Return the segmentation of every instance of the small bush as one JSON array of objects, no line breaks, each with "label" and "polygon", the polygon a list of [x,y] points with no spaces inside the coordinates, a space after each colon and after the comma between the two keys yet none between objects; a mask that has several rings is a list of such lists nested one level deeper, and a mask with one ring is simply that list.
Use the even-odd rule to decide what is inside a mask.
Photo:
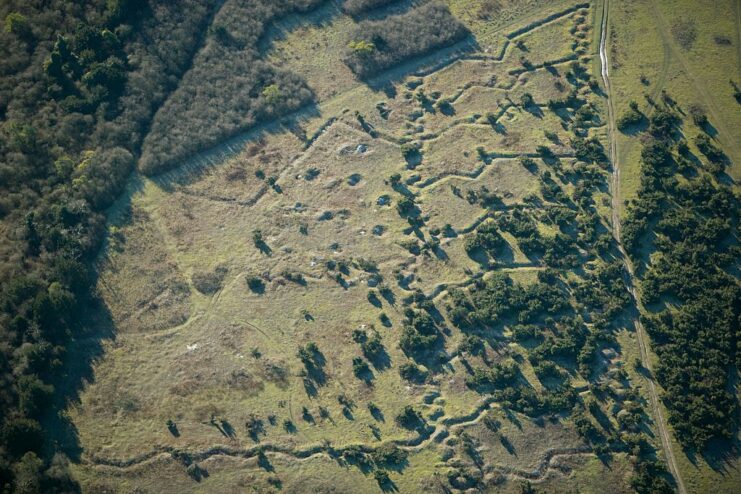
[{"label": "small bush", "polygon": [[499,233],[494,223],[490,222],[480,226],[471,236],[466,238],[464,245],[465,250],[470,256],[477,251],[482,250],[492,256],[496,255],[500,249],[504,246],[505,242]]},{"label": "small bush", "polygon": [[390,466],[397,466],[402,464],[407,460],[408,454],[407,452],[399,448],[395,445],[391,443],[385,443],[374,451],[371,456],[377,465]]},{"label": "small bush", "polygon": [[395,422],[401,427],[409,429],[413,429],[419,426],[423,421],[421,413],[413,408],[411,405],[406,405],[402,412],[395,418]]},{"label": "small bush", "polygon": [[619,130],[624,131],[632,127],[641,123],[644,119],[644,115],[638,110],[638,106],[635,102],[631,102],[630,108],[618,119],[617,124]]},{"label": "small bush", "polygon": [[364,379],[369,373],[370,369],[367,362],[363,359],[359,357],[354,357],[352,361],[352,366],[354,375],[360,379]]},{"label": "small bush", "polygon": [[412,144],[406,143],[401,146],[401,153],[403,157],[406,161],[410,161],[415,159],[419,155],[419,151],[417,147]]},{"label": "small bush", "polygon": [[260,277],[256,276],[249,276],[246,281],[247,285],[251,291],[258,293],[264,291],[265,285],[263,281]]},{"label": "small bush", "polygon": [[381,487],[383,488],[390,483],[391,480],[388,474],[385,470],[375,470],[374,473],[374,478]]},{"label": "small bush", "polygon": [[403,379],[413,382],[424,382],[429,374],[426,370],[416,365],[411,362],[407,362],[399,367],[399,375]]},{"label": "small bush", "polygon": [[195,272],[192,277],[192,281],[195,288],[201,293],[208,295],[215,293],[221,289],[224,278],[227,272],[225,267],[220,266],[211,272]]}]

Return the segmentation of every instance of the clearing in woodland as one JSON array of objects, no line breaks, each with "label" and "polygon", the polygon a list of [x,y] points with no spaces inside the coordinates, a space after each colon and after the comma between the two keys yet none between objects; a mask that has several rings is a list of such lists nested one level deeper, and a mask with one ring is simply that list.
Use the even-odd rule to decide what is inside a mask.
[{"label": "clearing in woodland", "polygon": [[[271,71],[301,76],[277,86],[261,95],[291,113],[235,134],[241,119],[207,133],[231,138],[196,154],[187,145],[170,154],[190,154],[169,168],[157,153],[169,124],[161,115],[145,144],[147,162],[158,174],[134,174],[125,193],[110,209],[107,242],[97,261],[98,288],[116,328],[79,399],[66,410],[83,450],[72,471],[86,492],[497,492],[625,492],[680,488],[660,437],[666,428],[687,491],[701,492],[713,481],[726,493],[739,483],[738,461],[723,444],[716,447],[726,456],[703,456],[699,439],[736,441],[700,423],[685,424],[692,412],[673,406],[676,377],[642,359],[635,319],[638,310],[649,318],[647,341],[661,349],[647,358],[675,358],[670,320],[655,314],[685,310],[671,280],[662,279],[655,252],[669,259],[666,245],[639,228],[658,222],[671,240],[684,203],[665,219],[629,214],[631,272],[613,230],[614,193],[629,200],[650,195],[640,184],[641,135],[670,120],[690,134],[688,157],[674,153],[657,174],[690,197],[702,197],[714,207],[718,189],[735,187],[739,121],[731,86],[698,69],[706,52],[714,69],[739,83],[737,57],[714,52],[739,41],[731,6],[723,26],[670,11],[669,2],[641,0],[618,2],[452,0],[441,2],[326,1],[312,10],[289,13],[269,25],[249,56],[267,60]],[[439,24],[434,40],[389,34],[365,40],[364,31],[418,23],[423,17]],[[738,207],[712,233],[729,248],[712,258],[722,272],[734,252]],[[215,55],[205,50],[167,108],[174,108]],[[602,81],[599,51],[602,28],[607,30],[611,89]],[[639,118],[629,123],[609,121],[608,88],[618,118],[637,100]],[[647,380],[655,380],[669,424],[657,416]],[[622,176],[614,187],[611,139],[615,139]],[[715,16],[711,2],[697,2],[697,15]],[[705,157],[715,149],[726,154],[724,165]],[[644,54],[660,72],[641,73]],[[249,122],[274,110],[270,105],[242,119]],[[650,37],[634,34],[651,22]],[[638,284],[638,301],[627,287]],[[185,122],[174,125],[181,140]]]}]

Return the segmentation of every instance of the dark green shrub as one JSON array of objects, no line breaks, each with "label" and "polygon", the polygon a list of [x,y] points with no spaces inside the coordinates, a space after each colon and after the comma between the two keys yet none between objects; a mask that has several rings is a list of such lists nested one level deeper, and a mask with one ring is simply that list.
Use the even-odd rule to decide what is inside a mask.
[{"label": "dark green shrub", "polygon": [[260,277],[256,276],[248,276],[246,280],[247,285],[251,291],[258,293],[263,291],[265,287],[264,281]]}]

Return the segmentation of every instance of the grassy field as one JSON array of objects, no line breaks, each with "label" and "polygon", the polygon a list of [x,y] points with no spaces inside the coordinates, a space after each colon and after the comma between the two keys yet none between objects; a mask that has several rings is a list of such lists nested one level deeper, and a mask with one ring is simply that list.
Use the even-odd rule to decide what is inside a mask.
[{"label": "grassy field", "polygon": [[[449,316],[455,289],[467,293],[500,271],[523,287],[536,286],[546,270],[554,276],[570,315],[586,317],[584,332],[599,332],[578,288],[615,256],[614,244],[600,255],[585,231],[607,232],[610,216],[607,167],[576,158],[575,135],[605,143],[604,98],[594,88],[599,5],[571,1],[449,0],[450,9],[472,32],[465,42],[404,63],[362,84],[342,62],[355,21],[333,0],[311,13],[290,15],[271,26],[260,48],[268,59],[303,76],[318,97],[318,104],[285,120],[257,128],[154,178],[134,177],[128,194],[112,209],[108,243],[99,260],[99,288],[117,328],[80,399],[67,410],[85,452],[73,470],[87,492],[398,492],[519,492],[523,481],[549,492],[629,492],[636,456],[618,446],[598,450],[579,430],[576,409],[602,435],[624,432],[616,417],[634,402],[645,404],[642,377],[629,365],[639,353],[632,329],[621,317],[609,322],[592,350],[594,371],[584,376],[572,359],[554,358],[555,377],[546,377],[530,357],[535,344],[513,336],[515,316],[495,327],[466,331]],[[673,96],[696,98],[679,87],[709,87],[712,95],[686,101],[706,105],[724,143],[738,143],[730,89],[700,70],[706,50],[714,67],[729,59],[709,37],[717,32],[735,41],[733,18],[720,25],[696,19],[697,39],[680,60],[661,65],[663,34],[648,30],[639,47],[632,42],[658,8],[668,26],[683,22],[666,5],[637,0],[612,4],[610,37],[618,114],[642,94],[668,85]],[[520,385],[543,395],[556,388],[572,392],[576,406],[554,413],[523,413],[509,409],[469,384],[473,368],[489,368],[499,363],[515,363]],[[541,238],[576,237],[573,265],[552,264],[523,245],[522,239],[501,227],[502,246],[498,255],[471,254],[469,240],[488,224],[499,225],[505,215],[523,213]],[[407,311],[421,300],[432,302],[442,337],[433,354],[414,363],[425,379],[404,379],[399,370],[416,359],[400,347]],[[699,493],[710,482],[732,484],[738,476],[715,473],[701,458],[693,468],[683,457],[688,486]],[[635,191],[638,146],[630,135],[620,135],[625,200]],[[381,445],[400,446],[408,458],[389,468],[360,462],[350,454],[358,448],[371,457]],[[550,316],[537,320],[543,338],[557,338],[564,331]],[[425,426],[413,430],[396,420],[411,404]],[[383,349],[381,358],[368,358],[360,337],[377,337]],[[580,107],[552,111],[547,103],[571,96],[583,99]],[[461,349],[472,333],[484,341],[478,354]],[[312,342],[313,365],[296,354]],[[407,219],[400,212],[407,197],[416,209]],[[581,209],[585,175],[594,185]],[[564,204],[575,215],[553,220]],[[410,2],[402,2],[384,13],[404,11]],[[387,470],[388,482],[373,476]],[[651,433],[650,423],[635,429]]]},{"label": "grassy field", "polygon": [[[611,4],[610,15],[610,53],[612,76],[615,92],[614,101],[618,117],[626,111],[631,101],[636,101],[643,112],[650,114],[651,110],[643,95],[649,95],[653,100],[660,101],[663,90],[687,110],[696,107],[706,112],[710,122],[717,130],[717,139],[726,150],[732,163],[729,173],[735,180],[739,179],[741,131],[738,124],[738,106],[733,96],[734,88],[730,81],[738,81],[741,76],[741,67],[738,54],[738,5],[732,1],[712,2],[706,1],[669,2],[636,0]],[[627,201],[634,197],[638,186],[638,163],[640,156],[640,145],[631,134],[620,133],[618,143],[618,155],[625,168],[621,178],[622,199]],[[696,125],[688,118],[684,132],[692,146],[692,139],[699,131]]]}]

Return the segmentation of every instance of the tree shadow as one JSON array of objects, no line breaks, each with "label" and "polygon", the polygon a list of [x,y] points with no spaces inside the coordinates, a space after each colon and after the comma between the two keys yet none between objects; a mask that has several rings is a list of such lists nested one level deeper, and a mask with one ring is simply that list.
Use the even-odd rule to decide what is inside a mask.
[{"label": "tree shadow", "polygon": [[295,434],[299,431],[298,430],[296,426],[291,420],[287,419],[286,419],[283,424],[283,429],[289,434]]},{"label": "tree shadow", "polygon": [[194,480],[200,483],[204,479],[209,477],[209,473],[208,470],[202,467],[196,463],[193,463],[187,466],[186,473]]},{"label": "tree shadow", "polygon": [[310,349],[306,347],[299,347],[299,357],[304,366],[304,370],[302,372],[304,389],[309,397],[315,397],[318,391],[316,386],[322,386],[326,384],[327,377],[324,368],[326,361],[325,357],[317,347]]},{"label": "tree shadow", "polygon": [[392,189],[398,193],[406,197],[414,197],[415,194],[403,183],[399,182],[397,182],[392,184]]},{"label": "tree shadow", "polygon": [[715,471],[727,475],[731,474],[737,471],[735,466],[740,452],[739,443],[738,439],[734,440],[726,440],[716,439],[711,441],[705,449],[700,453],[704,461]]},{"label": "tree shadow", "polygon": [[547,165],[551,166],[555,166],[561,163],[561,160],[559,156],[556,155],[549,150],[547,152],[543,151],[540,156],[541,160]]},{"label": "tree shadow", "polygon": [[364,19],[371,20],[381,20],[390,15],[399,15],[409,10],[416,3],[407,1],[393,1],[384,5],[376,6],[377,7],[371,6],[365,10],[355,15],[350,14],[351,16],[356,22]]},{"label": "tree shadow", "polygon": [[169,432],[175,437],[180,437],[180,433],[177,426],[172,420],[168,420],[167,425]]},{"label": "tree shadow", "polygon": [[355,371],[355,376],[360,380],[367,386],[372,387],[375,376],[373,372],[370,368],[366,366],[361,370]]},{"label": "tree shadow", "polygon": [[379,407],[375,406],[369,406],[369,411],[371,415],[374,419],[375,420],[379,422],[385,422],[385,416],[383,412]]},{"label": "tree shadow", "polygon": [[378,296],[377,296],[375,292],[371,291],[368,294],[367,298],[370,304],[379,309],[383,307],[382,303]]},{"label": "tree shadow", "polygon": [[552,75],[556,77],[560,77],[560,72],[559,72],[557,67],[551,64],[544,64],[544,68]]},{"label": "tree shadow", "polygon": [[303,378],[302,382],[303,382],[304,389],[307,395],[311,398],[317,397],[318,390],[314,382],[307,376]]},{"label": "tree shadow", "polygon": [[482,248],[477,248],[467,253],[469,258],[484,268],[488,268],[489,264],[489,256],[487,252]]},{"label": "tree shadow", "polygon": [[390,288],[386,287],[383,287],[379,290],[381,295],[391,306],[395,306],[396,300],[395,296],[393,292]]},{"label": "tree shadow", "polygon": [[561,120],[562,127],[564,130],[568,130],[568,124],[573,121],[573,117],[574,113],[573,109],[565,106],[559,106],[552,109],[553,113]]},{"label": "tree shadow", "polygon": [[590,84],[590,88],[592,92],[598,96],[598,97],[605,98],[608,96],[599,84],[595,82],[594,84]]},{"label": "tree shadow", "polygon": [[272,250],[264,241],[259,241],[255,243],[256,248],[263,254],[269,256],[271,256],[273,251]]},{"label": "tree shadow", "polygon": [[394,66],[375,72],[369,76],[361,79],[371,89],[375,91],[383,91],[387,86],[402,83],[408,76],[422,71],[427,72],[431,65],[438,69],[455,62],[462,54],[480,52],[481,48],[473,34],[448,46],[440,47],[426,53],[404,59]]},{"label": "tree shadow", "polygon": [[268,472],[274,472],[275,470],[272,464],[267,456],[264,451],[260,449],[257,454],[257,462],[258,466]]},{"label": "tree shadow", "polygon": [[364,353],[365,355],[376,370],[381,371],[388,369],[391,365],[391,359],[388,353],[385,348],[383,348],[371,355]]},{"label": "tree shadow", "polygon": [[[52,399],[52,404],[39,419],[50,443],[56,444],[59,450],[75,463],[81,461],[83,450],[76,427],[67,414],[57,412],[65,409],[71,404],[79,403],[81,391],[96,380],[92,365],[104,354],[104,345],[106,341],[115,341],[116,329],[110,311],[101,299],[91,298],[79,301],[85,309],[80,315],[80,319],[71,339],[65,346],[65,357],[62,361],[62,366],[52,375],[48,376],[48,382],[54,386],[55,392]],[[90,285],[95,286],[97,281],[93,280]]]},{"label": "tree shadow", "polygon": [[446,102],[439,103],[438,108],[441,114],[445,115],[446,116],[452,116],[456,114],[456,111],[454,107],[451,103],[446,101]]},{"label": "tree shadow", "polygon": [[284,272],[283,277],[287,280],[292,282],[300,286],[305,287],[309,285],[306,280],[302,274],[298,273]]},{"label": "tree shadow", "polygon": [[592,415],[602,428],[608,433],[613,432],[614,428],[608,417],[600,407],[591,407],[590,411]]},{"label": "tree shadow", "polygon": [[354,466],[365,475],[367,475],[373,471],[373,466],[369,457],[361,447],[356,445],[350,445],[343,450],[340,456],[337,451],[336,453],[338,462],[344,465],[349,465]]},{"label": "tree shadow", "polygon": [[316,366],[312,365],[307,369],[308,377],[312,382],[318,384],[316,385],[323,386],[326,382],[326,374],[322,366]]},{"label": "tree shadow", "polygon": [[543,118],[544,114],[541,107],[536,104],[533,103],[522,108],[528,113],[539,119]]},{"label": "tree shadow", "polygon": [[648,128],[649,124],[649,120],[644,116],[640,121],[634,124],[628,125],[618,130],[623,134],[629,136],[635,136],[640,134],[644,132]]},{"label": "tree shadow", "polygon": [[379,317],[381,323],[385,328],[389,328],[393,326],[393,324],[390,318],[384,313],[382,313]]},{"label": "tree shadow", "polygon": [[306,422],[312,425],[313,425],[317,422],[316,421],[314,417],[308,409],[304,409],[302,412],[302,419]]},{"label": "tree shadow", "polygon": [[235,156],[242,152],[249,143],[258,142],[266,136],[282,134],[289,132],[291,128],[302,123],[321,117],[321,113],[316,103],[312,103],[276,119],[264,122],[235,133],[230,137],[191,155],[188,159],[183,160],[180,164],[150,178],[160,187],[167,192],[172,192],[178,189],[195,183],[214,169],[228,162],[230,158]]},{"label": "tree shadow", "polygon": [[265,434],[264,422],[256,417],[252,416],[245,422],[245,426],[247,430],[248,436],[255,442],[260,442],[260,435]]},{"label": "tree shadow", "polygon": [[433,115],[437,113],[435,107],[434,107],[432,102],[429,98],[424,101],[420,102],[422,108],[424,112],[428,113],[433,114]]},{"label": "tree shadow", "polygon": [[369,427],[370,430],[375,439],[380,441],[382,439],[382,435],[379,427],[373,424],[370,424]]},{"label": "tree shadow", "polygon": [[432,245],[431,250],[437,259],[444,262],[449,260],[449,257],[445,250],[440,247],[440,245]]},{"label": "tree shadow", "polygon": [[499,435],[499,440],[501,444],[509,454],[514,456],[518,456],[516,450],[514,446],[509,440],[507,437],[502,434]]},{"label": "tree shadow", "polygon": [[233,426],[232,426],[228,420],[222,418],[220,421],[221,426],[221,430],[224,435],[229,438],[232,439],[236,438],[236,432]]},{"label": "tree shadow", "polygon": [[522,424],[515,412],[507,408],[505,409],[504,410],[505,416],[507,420],[517,427],[517,429],[522,430]]},{"label": "tree shadow", "polygon": [[262,58],[267,56],[269,52],[273,50],[277,42],[285,41],[291,33],[304,29],[311,28],[316,28],[320,29],[330,26],[336,19],[344,14],[338,2],[325,2],[320,3],[317,7],[306,11],[298,11],[280,17],[272,21],[266,26],[262,35],[257,43],[257,48]]}]

